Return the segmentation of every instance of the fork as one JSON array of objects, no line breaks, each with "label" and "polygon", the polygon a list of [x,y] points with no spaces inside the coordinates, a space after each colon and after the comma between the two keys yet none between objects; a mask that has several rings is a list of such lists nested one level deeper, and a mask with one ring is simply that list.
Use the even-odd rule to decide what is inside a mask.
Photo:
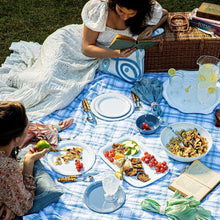
[{"label": "fork", "polygon": [[76,134],[75,136],[69,137],[65,137],[61,138],[63,137],[58,138],[58,141],[71,140],[75,139],[77,136]]},{"label": "fork", "polygon": [[138,110],[142,107],[140,103],[140,100],[138,96],[136,95],[131,91],[132,98],[135,104],[135,109]]}]

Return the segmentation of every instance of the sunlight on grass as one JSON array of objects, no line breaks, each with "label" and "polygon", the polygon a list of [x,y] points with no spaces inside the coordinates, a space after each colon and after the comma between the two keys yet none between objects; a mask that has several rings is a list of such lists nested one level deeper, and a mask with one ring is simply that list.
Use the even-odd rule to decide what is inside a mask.
[{"label": "sunlight on grass", "polygon": [[[66,25],[75,23],[78,24],[82,23],[81,16],[81,11],[83,6],[88,0],[30,0],[26,1],[22,0],[0,0],[0,46],[0,64],[2,64],[7,56],[10,54],[9,48],[12,42],[16,42],[21,40],[37,42],[42,44],[46,37],[57,29]],[[199,7],[204,0],[182,0],[181,2],[178,0],[158,0],[162,5],[166,9],[171,12],[178,11],[190,11],[197,7]],[[219,0],[207,0],[206,2],[214,3],[219,5]]]}]

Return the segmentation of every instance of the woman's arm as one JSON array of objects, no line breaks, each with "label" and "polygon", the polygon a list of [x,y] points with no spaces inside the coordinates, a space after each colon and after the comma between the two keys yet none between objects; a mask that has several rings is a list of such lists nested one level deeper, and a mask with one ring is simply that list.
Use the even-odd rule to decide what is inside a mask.
[{"label": "woman's arm", "polygon": [[1,209],[0,207],[0,218],[2,218],[4,220],[10,220],[15,218],[15,216],[14,212],[5,205],[2,205]]},{"label": "woman's arm", "polygon": [[46,154],[47,149],[40,152],[36,152],[35,150],[31,148],[24,158],[23,166],[23,170],[20,169],[19,165],[16,161],[10,162],[10,166],[6,168],[5,173],[6,173],[5,177],[1,177],[1,182],[3,189],[0,194],[4,198],[4,205],[10,210],[14,213],[19,216],[23,216],[25,214],[30,210],[33,205],[34,195],[36,188],[35,184],[35,180],[33,176],[33,167],[35,162]]},{"label": "woman's arm", "polygon": [[162,16],[158,23],[155,25],[150,25],[145,29],[143,33],[147,33],[145,35],[146,40],[148,38],[151,38],[153,33],[153,31],[154,31],[164,23],[167,21],[168,15],[168,11],[166,9],[162,9]]},{"label": "woman's arm", "polygon": [[127,57],[131,55],[136,49],[115,50],[114,50],[107,48],[103,48],[96,46],[96,43],[99,33],[100,32],[96,32],[90,29],[84,25],[83,38],[82,46],[83,52],[84,55],[90,57],[102,58],[121,57]]},{"label": "woman's arm", "polygon": [[157,29],[159,27],[164,23],[167,21],[168,15],[168,11],[166,9],[162,9],[162,14],[163,12],[161,19],[160,20],[156,25],[152,26],[153,31]]}]

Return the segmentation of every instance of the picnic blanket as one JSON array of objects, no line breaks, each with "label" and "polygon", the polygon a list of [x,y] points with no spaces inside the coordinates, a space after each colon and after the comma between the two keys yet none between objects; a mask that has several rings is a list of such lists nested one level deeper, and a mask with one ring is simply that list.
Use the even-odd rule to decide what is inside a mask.
[{"label": "picnic blanket", "polygon": [[[145,187],[141,188],[136,188],[123,180],[122,187],[126,194],[126,200],[124,205],[116,211],[108,214],[102,214],[91,211],[84,203],[83,195],[86,189],[91,183],[85,182],[63,183],[58,182],[57,179],[60,175],[57,173],[48,165],[46,157],[41,159],[43,164],[58,187],[64,191],[58,202],[50,205],[38,213],[24,216],[24,220],[31,220],[46,219],[50,220],[63,219],[67,220],[86,219],[104,220],[109,219],[127,220],[130,219],[167,219],[167,217],[154,212],[147,212],[141,209],[141,201],[149,197],[162,205],[173,195],[173,191],[168,189],[169,184],[180,174],[182,169],[189,164],[176,161],[168,157],[166,153],[162,149],[160,142],[160,134],[164,127],[160,126],[156,133],[146,136],[140,134],[135,126],[135,122],[138,116],[146,113],[151,112],[151,106],[142,102],[142,108],[138,111],[136,111],[126,119],[119,121],[106,121],[96,118],[97,124],[86,121],[86,116],[82,106],[82,100],[86,97],[90,105],[94,98],[101,94],[110,93],[122,94],[128,97],[132,100],[131,91],[133,84],[127,83],[116,77],[105,73],[97,72],[94,80],[86,86],[78,96],[65,108],[52,113],[47,116],[34,121],[32,123],[38,122],[44,124],[57,124],[61,121],[67,118],[74,118],[74,123],[68,128],[58,133],[60,137],[65,137],[76,136],[76,140],[84,143],[93,148],[94,152],[98,154],[99,149],[114,139],[127,135],[135,136],[143,143],[146,148],[152,151],[162,159],[166,161],[170,170],[164,177]],[[191,114],[183,113],[176,109],[169,106],[165,99],[160,100],[160,107],[163,113],[163,119],[170,124],[177,122],[189,122],[198,124],[208,130],[212,137],[213,141],[213,145],[211,150],[206,157],[200,160],[208,167],[220,173],[220,168],[219,163],[220,159],[220,128],[214,126],[215,120],[214,110],[211,114]],[[214,220],[220,219],[220,184],[202,201],[199,207],[210,210]],[[97,154],[96,159],[91,171],[107,171],[111,169]],[[169,74],[165,73],[145,73],[144,78],[156,77],[163,82],[167,80]],[[101,180],[103,175],[99,174],[95,176],[95,181]],[[219,104],[216,108],[220,108]]]}]

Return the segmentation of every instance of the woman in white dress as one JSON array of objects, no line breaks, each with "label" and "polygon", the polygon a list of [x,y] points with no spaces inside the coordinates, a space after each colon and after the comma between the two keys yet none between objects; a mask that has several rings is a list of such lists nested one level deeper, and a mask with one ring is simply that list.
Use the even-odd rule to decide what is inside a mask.
[{"label": "woman in white dress", "polygon": [[130,36],[140,33],[145,28],[150,25],[149,38],[152,32],[166,20],[167,11],[163,9],[157,2],[151,2],[151,0],[109,0],[91,0],[87,2],[82,11],[82,16],[83,24],[79,25],[74,24],[66,26],[57,30],[46,39],[42,46],[37,43],[20,41],[11,45],[10,49],[14,51],[6,60],[0,69],[0,100],[14,100],[22,102],[26,108],[29,119],[32,120],[49,114],[56,110],[64,108],[81,92],[85,85],[92,81],[99,64],[100,58],[117,57],[129,57],[136,49],[114,50],[107,48],[117,33],[125,34]]}]

